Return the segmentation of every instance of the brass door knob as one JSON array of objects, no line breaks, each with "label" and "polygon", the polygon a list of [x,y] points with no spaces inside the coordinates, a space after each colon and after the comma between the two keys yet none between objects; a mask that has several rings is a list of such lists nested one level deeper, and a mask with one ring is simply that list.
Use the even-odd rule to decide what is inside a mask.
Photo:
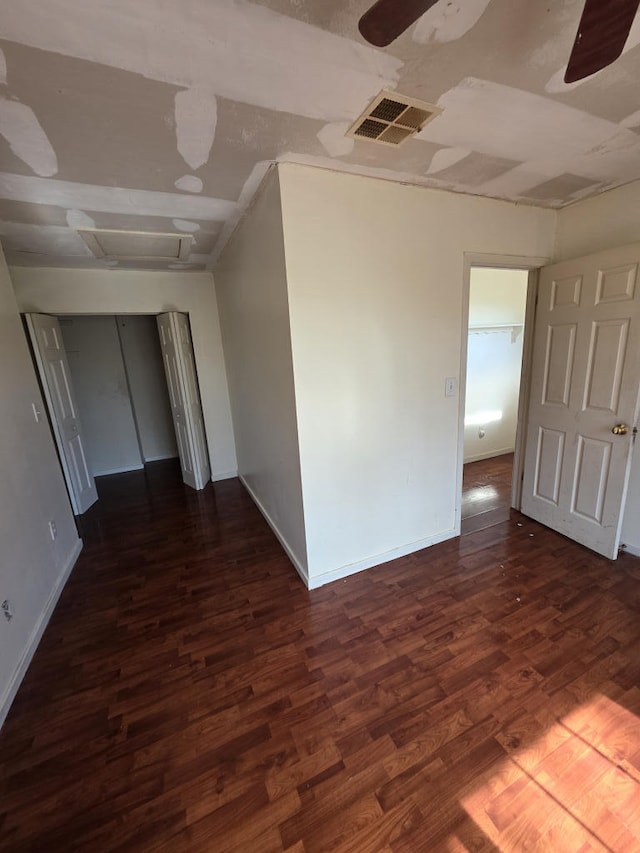
[{"label": "brass door knob", "polygon": [[612,429],[612,433],[616,435],[625,435],[628,433],[629,429],[627,425],[622,423],[615,425]]}]

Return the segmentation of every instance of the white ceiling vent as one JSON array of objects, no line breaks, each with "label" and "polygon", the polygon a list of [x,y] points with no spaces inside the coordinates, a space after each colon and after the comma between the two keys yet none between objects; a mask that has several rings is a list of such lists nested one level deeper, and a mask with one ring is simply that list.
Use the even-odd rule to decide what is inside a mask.
[{"label": "white ceiling vent", "polygon": [[185,261],[189,257],[193,237],[189,234],[139,232],[95,229],[78,229],[79,234],[95,256],[102,259],[174,261]]},{"label": "white ceiling vent", "polygon": [[347,136],[359,139],[366,139],[384,144],[396,146],[415,135],[431,120],[443,111],[440,107],[389,91],[382,91],[367,108],[347,132]]}]

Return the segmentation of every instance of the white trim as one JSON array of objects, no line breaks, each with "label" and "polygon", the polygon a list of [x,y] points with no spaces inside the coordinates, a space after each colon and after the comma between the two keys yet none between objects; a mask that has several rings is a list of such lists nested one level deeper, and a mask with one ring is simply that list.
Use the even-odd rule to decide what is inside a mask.
[{"label": "white trim", "polygon": [[457,533],[454,528],[391,550],[339,568],[311,577],[308,584],[310,591],[326,584],[381,564],[386,563],[455,537]]},{"label": "white trim", "polygon": [[83,545],[82,540],[78,539],[74,546],[42,611],[39,618],[34,627],[19,662],[0,699],[0,729],[4,723],[11,706],[33,657],[64,587],[82,549]]},{"label": "white trim", "polygon": [[621,546],[625,554],[626,553],[630,554],[636,557],[640,557],[640,546],[629,544],[625,544]]},{"label": "white trim", "polygon": [[238,473],[237,468],[233,470],[224,472],[216,472],[212,473],[211,477],[211,481],[214,482],[222,481],[238,477]]},{"label": "white trim", "polygon": [[503,455],[514,453],[514,447],[500,449],[487,451],[487,452],[471,456],[464,459],[464,464],[480,461]]},{"label": "white trim", "polygon": [[101,471],[92,472],[94,477],[108,476],[109,475],[141,470],[144,468],[144,464],[140,463],[140,464],[114,468]]},{"label": "white trim", "polygon": [[526,303],[519,391],[515,445],[511,495],[511,506],[517,510],[521,510],[525,456],[530,398],[531,378],[533,363],[533,351],[535,320],[539,279],[539,269],[529,271]]},{"label": "white trim", "polygon": [[481,253],[465,252],[464,255],[465,266],[469,268],[474,267],[480,267],[529,270],[535,270],[550,263],[551,259],[547,256],[521,256],[499,255]]},{"label": "white trim", "polygon": [[290,547],[286,539],[272,518],[242,474],[237,474],[240,480],[261,513],[271,528],[277,538],[303,581],[308,588],[311,588],[307,570],[302,565]]}]

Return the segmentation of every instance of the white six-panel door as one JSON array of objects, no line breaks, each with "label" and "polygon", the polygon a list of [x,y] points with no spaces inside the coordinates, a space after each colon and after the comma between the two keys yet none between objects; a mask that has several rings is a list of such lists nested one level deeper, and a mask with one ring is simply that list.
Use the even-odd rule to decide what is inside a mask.
[{"label": "white six-panel door", "polygon": [[186,315],[176,312],[168,312],[157,317],[160,340],[183,478],[185,483],[195,489],[202,489],[210,479],[210,472],[195,364],[188,319]]},{"label": "white six-panel door", "polygon": [[528,419],[522,501],[522,512],[611,559],[617,556],[639,393],[640,361],[640,285],[638,278],[640,243],[558,264],[541,269],[536,315],[529,415]]},{"label": "white six-panel door", "polygon": [[84,513],[98,498],[94,477],[89,470],[78,412],[59,323],[56,317],[39,314],[27,314],[26,318],[45,398],[50,412],[53,431],[74,513],[78,515]]}]

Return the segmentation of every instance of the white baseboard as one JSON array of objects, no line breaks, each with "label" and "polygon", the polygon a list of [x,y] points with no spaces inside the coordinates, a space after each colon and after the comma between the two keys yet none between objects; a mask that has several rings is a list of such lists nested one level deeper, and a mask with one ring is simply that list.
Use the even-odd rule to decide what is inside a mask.
[{"label": "white baseboard", "polygon": [[484,453],[470,456],[464,458],[464,464],[480,461],[491,458],[512,453],[514,453],[514,447],[491,450]]},{"label": "white baseboard", "polygon": [[141,470],[145,467],[142,463],[132,466],[119,467],[96,472],[92,472],[94,477],[106,476],[114,474],[124,473]]},{"label": "white baseboard", "polygon": [[[222,472],[216,472],[212,473],[211,478],[211,482],[216,482],[238,477],[238,473],[237,469],[232,471]],[[249,491],[247,484],[243,482],[245,486]]]},{"label": "white baseboard", "polygon": [[144,460],[145,464],[148,463],[173,459],[178,459],[177,454],[171,453],[169,454],[164,454],[153,456],[147,457],[146,456]]},{"label": "white baseboard", "polygon": [[82,540],[78,539],[74,546],[42,611],[39,618],[34,627],[14,673],[0,699],[0,729],[2,726],[33,657],[63,589],[82,549]]},{"label": "white baseboard", "polygon": [[624,544],[624,552],[632,555],[640,558],[640,547],[632,544]]},{"label": "white baseboard", "polygon": [[309,589],[309,577],[306,568],[302,566],[297,557],[291,549],[287,541],[272,518],[255,493],[244,478],[242,474],[237,474],[240,480],[279,541],[304,583]]},{"label": "white baseboard", "polygon": [[453,528],[391,550],[339,568],[310,577],[307,570],[299,561],[276,524],[242,474],[237,474],[241,481],[259,510],[273,531],[307,588],[313,590],[333,581],[341,579],[377,565],[397,559],[459,535],[459,531]]},{"label": "white baseboard", "polygon": [[452,538],[458,535],[457,529],[453,528],[428,537],[396,548],[384,553],[372,556],[361,561],[343,566],[311,577],[308,583],[309,589],[315,589],[326,584],[381,564],[386,563]]}]

